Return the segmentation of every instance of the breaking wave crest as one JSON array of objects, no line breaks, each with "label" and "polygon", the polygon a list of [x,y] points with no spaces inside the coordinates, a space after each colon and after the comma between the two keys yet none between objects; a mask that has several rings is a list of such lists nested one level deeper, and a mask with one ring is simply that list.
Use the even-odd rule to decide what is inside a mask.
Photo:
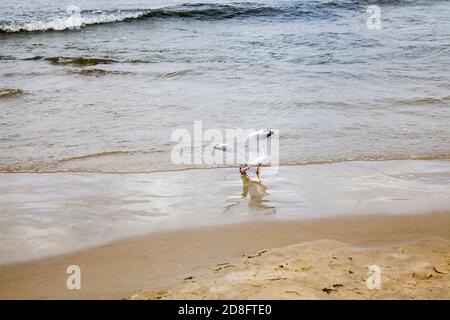
[{"label": "breaking wave crest", "polygon": [[186,4],[156,9],[146,9],[124,10],[104,11],[84,10],[77,14],[23,22],[14,21],[0,22],[0,32],[7,33],[38,31],[58,31],[76,29],[91,25],[125,22],[146,19],[188,19],[211,20],[256,17],[278,17],[291,18],[296,17],[319,18],[331,18],[339,15],[339,10],[350,10],[357,9],[368,3],[380,3],[392,5],[401,1],[397,0],[343,0],[341,1],[315,1],[311,3],[300,1],[294,1],[275,6],[269,6],[259,3],[246,2],[227,4]]},{"label": "breaking wave crest", "polygon": [[43,31],[58,31],[79,29],[79,28],[90,25],[110,23],[119,22],[132,19],[136,19],[144,16],[151,11],[137,11],[135,12],[130,12],[104,13],[95,15],[91,14],[84,16],[83,12],[78,16],[59,17],[51,19],[30,21],[31,22],[10,22],[0,23],[0,32],[13,33],[20,32]]}]

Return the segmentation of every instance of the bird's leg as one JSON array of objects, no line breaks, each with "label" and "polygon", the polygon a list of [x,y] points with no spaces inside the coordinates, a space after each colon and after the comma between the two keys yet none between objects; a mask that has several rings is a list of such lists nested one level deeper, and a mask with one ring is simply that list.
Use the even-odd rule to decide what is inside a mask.
[{"label": "bird's leg", "polygon": [[258,164],[257,171],[256,169],[256,174],[258,177],[259,179],[260,169],[261,164]]}]

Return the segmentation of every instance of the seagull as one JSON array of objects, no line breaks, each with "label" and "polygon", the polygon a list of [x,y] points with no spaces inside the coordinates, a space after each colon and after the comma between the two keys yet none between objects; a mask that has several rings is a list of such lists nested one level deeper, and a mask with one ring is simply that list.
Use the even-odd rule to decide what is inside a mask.
[{"label": "seagull", "polygon": [[232,153],[236,154],[238,159],[241,163],[239,169],[240,175],[246,174],[246,171],[250,169],[250,167],[257,167],[256,174],[259,178],[260,171],[260,167],[268,158],[260,147],[258,142],[262,140],[269,139],[274,133],[274,131],[269,129],[263,129],[250,133],[245,139],[245,143],[249,148],[249,153],[244,153],[237,149],[233,146],[229,144],[218,144],[214,146],[214,149],[220,150],[224,152]]}]

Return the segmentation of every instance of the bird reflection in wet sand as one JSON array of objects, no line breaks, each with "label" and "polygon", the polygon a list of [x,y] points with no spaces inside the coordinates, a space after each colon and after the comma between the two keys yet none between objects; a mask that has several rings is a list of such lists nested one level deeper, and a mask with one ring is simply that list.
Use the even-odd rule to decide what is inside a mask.
[{"label": "bird reflection in wet sand", "polygon": [[[241,195],[241,198],[226,206],[225,212],[229,211],[231,208],[239,204],[244,199],[248,199],[248,207],[252,209],[265,210],[260,213],[269,214],[275,213],[275,208],[269,200],[263,198],[270,194],[267,191],[267,186],[263,184],[260,178],[259,172],[257,170],[257,179],[252,179],[247,173],[249,167],[245,166],[241,166],[240,170],[243,187]],[[263,209],[271,209],[268,211]]]}]

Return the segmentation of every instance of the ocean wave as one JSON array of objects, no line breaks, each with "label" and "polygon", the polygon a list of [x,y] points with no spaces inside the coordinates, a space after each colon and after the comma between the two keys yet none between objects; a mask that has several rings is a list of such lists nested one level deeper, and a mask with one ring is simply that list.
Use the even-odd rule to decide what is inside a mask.
[{"label": "ocean wave", "polygon": [[395,103],[399,105],[447,105],[450,101],[450,96],[447,96],[443,97],[430,97],[411,99],[406,99],[396,100]]},{"label": "ocean wave", "polygon": [[91,25],[104,24],[119,22],[124,22],[147,19],[185,19],[214,20],[253,17],[307,17],[316,18],[318,17],[329,18],[336,15],[332,12],[338,9],[344,9],[355,8],[360,5],[359,1],[350,0],[352,1],[330,1],[326,2],[318,1],[311,2],[297,1],[290,3],[283,3],[276,6],[270,6],[258,3],[247,2],[227,4],[207,4],[203,3],[191,4],[185,4],[155,9],[143,9],[102,12],[87,10],[81,11],[79,15],[75,16],[59,17],[26,22],[6,22],[0,23],[0,32],[9,33],[37,31],[58,31],[76,29]]},{"label": "ocean wave", "polygon": [[0,32],[7,33],[42,31],[54,31],[75,30],[85,26],[118,22],[132,19],[136,19],[150,13],[149,9],[144,11],[126,12],[121,12],[109,13],[105,12],[95,15],[91,13],[87,13],[81,12],[80,16],[72,16],[51,18],[44,20],[38,20],[27,22],[6,22],[0,23]]},{"label": "ocean wave", "polygon": [[0,61],[11,61],[16,60],[16,58],[10,55],[0,55]]},{"label": "ocean wave", "polygon": [[22,95],[25,94],[23,90],[17,89],[1,89],[0,87],[0,99],[3,99],[17,97]]},{"label": "ocean wave", "polygon": [[57,56],[53,57],[33,56],[28,58],[22,59],[28,61],[37,61],[44,60],[54,65],[68,65],[80,67],[91,66],[95,66],[101,64],[107,64],[116,63],[120,61],[104,58],[88,57],[84,57],[80,56],[72,57]]},{"label": "ocean wave", "polygon": [[78,29],[86,26],[147,19],[171,19],[175,19],[179,18],[186,19],[229,19],[237,17],[250,16],[271,16],[281,13],[281,8],[268,7],[259,5],[230,5],[208,4],[185,4],[176,6],[157,9],[148,9],[128,10],[105,12],[83,11],[77,16],[58,17],[44,20],[39,20],[27,22],[8,22],[0,23],[0,32],[9,33],[39,31],[58,31]]},{"label": "ocean wave", "polygon": [[[64,159],[54,162],[39,161],[34,163],[9,165],[0,165],[0,174],[7,173],[89,173],[116,174],[139,173],[168,172],[173,172],[191,170],[209,170],[225,168],[237,168],[238,164],[208,165],[175,165],[159,163],[153,163],[149,166],[142,165],[142,162],[138,162],[134,165],[129,162],[132,156],[140,156],[145,158],[146,163],[149,155],[147,152],[119,151],[112,152],[103,152]],[[419,155],[377,156],[363,156],[347,158],[343,157],[324,159],[296,160],[280,160],[279,167],[319,165],[324,164],[345,163],[349,162],[396,161],[450,161],[450,154],[447,152],[440,153]],[[83,165],[85,161],[91,160],[103,160],[103,162],[89,162],[88,165]]]},{"label": "ocean wave", "polygon": [[410,5],[418,0],[336,0],[332,1],[324,0],[300,1],[282,2],[275,5],[268,5],[255,2],[233,2],[229,4],[215,4],[207,3],[185,4],[155,9],[137,9],[104,11],[92,10],[83,10],[75,15],[54,17],[45,19],[24,22],[12,21],[0,23],[0,32],[7,33],[42,31],[61,31],[81,28],[86,26],[147,19],[190,19],[211,20],[253,17],[282,17],[286,18],[299,17],[321,18],[330,19],[340,15],[336,11],[343,10],[361,10],[370,5],[392,6],[397,5]]},{"label": "ocean wave", "polygon": [[132,74],[132,72],[126,71],[113,70],[95,69],[85,69],[81,70],[75,70],[70,73],[85,76],[91,76],[96,77],[108,75],[128,75]]},{"label": "ocean wave", "polygon": [[156,79],[161,80],[172,78],[177,78],[182,77],[182,76],[191,74],[194,71],[192,70],[179,70],[181,71],[168,72],[159,74],[156,78]]},{"label": "ocean wave", "polygon": [[90,159],[97,158],[107,157],[118,156],[127,156],[140,154],[139,155],[145,154],[145,152],[143,151],[103,151],[105,152],[100,152],[96,153],[77,156],[61,159],[57,162],[63,163],[73,161],[77,161]]},{"label": "ocean wave", "polygon": [[55,65],[69,65],[82,67],[87,66],[93,66],[101,64],[108,64],[116,62],[118,62],[112,59],[99,58],[85,57],[51,57],[49,58],[45,58],[45,60]]}]

